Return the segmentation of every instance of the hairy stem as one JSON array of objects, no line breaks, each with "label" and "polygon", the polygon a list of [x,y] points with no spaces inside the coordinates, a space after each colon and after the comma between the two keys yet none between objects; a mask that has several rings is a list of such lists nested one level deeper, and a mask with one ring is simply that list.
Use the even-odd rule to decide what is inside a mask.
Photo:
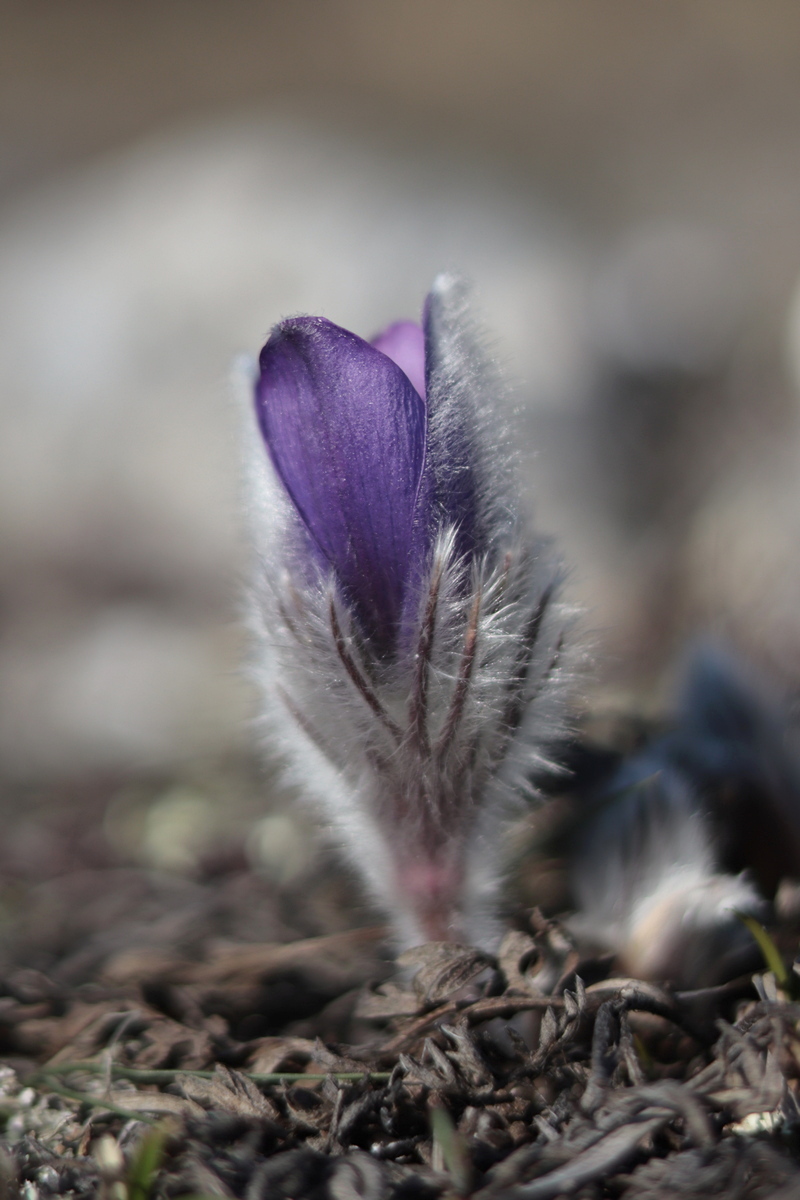
[{"label": "hairy stem", "polygon": [[333,600],[331,600],[329,612],[331,627],[338,655],[349,677],[371,710],[396,741],[398,745],[402,739],[402,731],[385,710],[351,655],[345,643]]},{"label": "hairy stem", "polygon": [[416,655],[416,668],[412,694],[409,710],[409,732],[416,742],[423,757],[428,757],[430,753],[430,741],[427,725],[430,666],[440,589],[443,571],[443,562],[440,556],[436,564],[430,586],[425,612],[421,626]]},{"label": "hairy stem", "polygon": [[483,589],[479,585],[476,590],[468,622],[458,676],[451,701],[450,708],[434,751],[437,758],[444,758],[456,734],[463,714],[476,655],[478,627]]}]

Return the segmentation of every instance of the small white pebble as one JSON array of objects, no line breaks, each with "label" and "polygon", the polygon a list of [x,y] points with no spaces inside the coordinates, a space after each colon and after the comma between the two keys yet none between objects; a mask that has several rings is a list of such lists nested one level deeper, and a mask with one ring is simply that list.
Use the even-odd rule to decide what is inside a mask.
[{"label": "small white pebble", "polygon": [[120,1173],[124,1166],[124,1157],[116,1140],[110,1136],[104,1135],[93,1143],[91,1152],[102,1172],[108,1175],[114,1175]]},{"label": "small white pebble", "polygon": [[750,1113],[741,1120],[727,1127],[728,1131],[739,1136],[750,1136],[762,1134],[772,1134],[778,1132],[784,1124],[785,1118],[783,1113],[779,1109],[769,1112]]},{"label": "small white pebble", "polygon": [[6,1095],[14,1090],[17,1084],[16,1072],[11,1068],[3,1065],[0,1069],[0,1094]]},{"label": "small white pebble", "polygon": [[8,1140],[16,1140],[24,1134],[25,1130],[25,1121],[20,1113],[16,1113],[7,1121],[5,1133]]},{"label": "small white pebble", "polygon": [[30,1087],[24,1087],[19,1093],[17,1097],[17,1102],[20,1107],[30,1108],[36,1100],[36,1093],[34,1089]]},{"label": "small white pebble", "polygon": [[44,1165],[37,1171],[36,1178],[38,1184],[48,1191],[55,1192],[59,1190],[60,1182],[58,1173],[51,1165]]},{"label": "small white pebble", "polygon": [[287,884],[309,865],[313,852],[313,840],[297,821],[287,814],[275,813],[262,818],[253,825],[247,840],[246,852],[254,869],[259,870],[281,884]]}]

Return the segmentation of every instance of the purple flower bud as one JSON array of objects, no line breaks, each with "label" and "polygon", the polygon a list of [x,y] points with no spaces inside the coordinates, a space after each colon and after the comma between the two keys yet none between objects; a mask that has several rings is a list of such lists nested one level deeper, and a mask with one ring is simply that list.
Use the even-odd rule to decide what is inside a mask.
[{"label": "purple flower bud", "polygon": [[543,542],[531,536],[517,512],[510,454],[500,414],[498,381],[475,336],[460,284],[442,276],[426,301],[423,329],[406,321],[392,326],[370,344],[321,318],[301,317],[278,324],[262,352],[256,390],[256,419],[268,452],[255,450],[250,467],[251,507],[258,560],[252,595],[257,648],[256,674],[266,701],[268,732],[297,785],[321,804],[376,898],[393,916],[402,942],[460,938],[491,944],[506,833],[550,738],[560,731],[565,619],[556,599],[560,575]]}]

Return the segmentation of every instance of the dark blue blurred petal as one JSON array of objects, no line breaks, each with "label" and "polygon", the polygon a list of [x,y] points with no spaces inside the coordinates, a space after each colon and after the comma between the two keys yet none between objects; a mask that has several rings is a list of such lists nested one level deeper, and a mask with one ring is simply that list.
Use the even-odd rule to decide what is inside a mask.
[{"label": "dark blue blurred petal", "polygon": [[425,458],[426,404],[395,362],[360,338],[322,318],[302,317],[285,321],[275,329],[260,355],[261,374],[256,387],[256,406],[261,429],[277,471],[321,556],[334,570],[367,635],[382,651],[390,651],[400,623],[406,585],[428,553],[429,530],[415,518],[415,507]]}]

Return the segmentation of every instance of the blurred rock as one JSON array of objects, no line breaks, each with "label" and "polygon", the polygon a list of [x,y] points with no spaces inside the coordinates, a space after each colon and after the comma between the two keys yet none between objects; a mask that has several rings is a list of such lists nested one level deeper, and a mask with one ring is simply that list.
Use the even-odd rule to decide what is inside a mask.
[{"label": "blurred rock", "polygon": [[627,371],[652,374],[668,372],[703,376],[726,364],[743,314],[744,290],[740,276],[734,269],[732,252],[713,229],[672,222],[652,222],[629,231],[606,260],[594,280],[591,292],[591,333],[605,360],[614,362]]},{"label": "blurred rock", "polygon": [[688,594],[688,619],[697,626],[712,627],[768,666],[788,684],[796,685],[800,667],[800,449],[796,433],[786,432],[783,446],[753,447],[750,458],[719,480],[694,518],[685,546],[683,568]]},{"label": "blurred rock", "polygon": [[232,674],[242,640],[220,622],[216,625],[193,622],[152,605],[117,604],[88,608],[81,623],[67,629],[47,620],[12,620],[0,648],[0,751],[5,769],[15,775],[76,774],[88,769],[154,769],[200,757],[214,757],[242,744],[247,714],[247,692]]}]

